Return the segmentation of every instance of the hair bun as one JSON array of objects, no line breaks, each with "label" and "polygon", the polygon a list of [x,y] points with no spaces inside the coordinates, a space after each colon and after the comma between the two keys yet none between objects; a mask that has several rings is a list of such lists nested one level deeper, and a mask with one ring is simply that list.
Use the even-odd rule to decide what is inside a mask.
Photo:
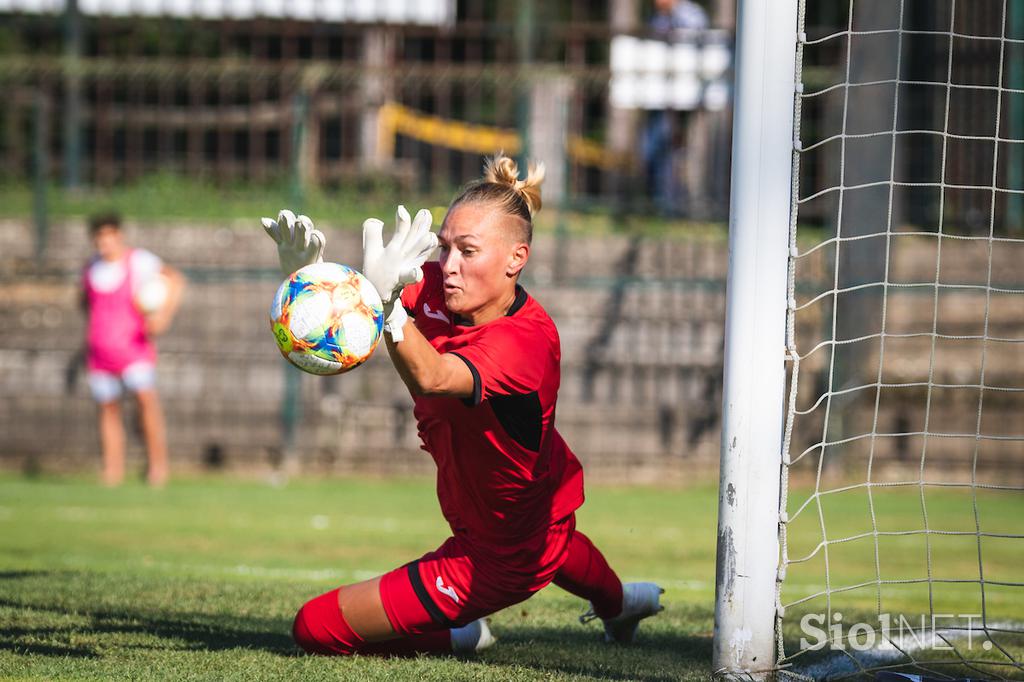
[{"label": "hair bun", "polygon": [[512,158],[500,153],[486,160],[483,178],[485,182],[508,186],[516,192],[526,203],[531,216],[535,215],[542,207],[541,193],[540,186],[543,181],[545,174],[544,164],[530,162],[526,179],[520,181],[518,166]]}]

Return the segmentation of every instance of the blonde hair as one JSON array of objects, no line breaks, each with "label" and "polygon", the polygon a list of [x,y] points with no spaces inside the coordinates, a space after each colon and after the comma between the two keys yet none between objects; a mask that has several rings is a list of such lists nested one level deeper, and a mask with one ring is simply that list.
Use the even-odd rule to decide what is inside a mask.
[{"label": "blonde hair", "polygon": [[540,185],[543,181],[545,173],[543,164],[530,162],[525,180],[520,180],[518,164],[512,159],[500,152],[485,161],[483,177],[466,185],[449,206],[449,212],[463,203],[485,203],[493,205],[507,215],[520,218],[522,231],[519,236],[528,244],[532,239],[532,217],[540,210],[542,205]]}]

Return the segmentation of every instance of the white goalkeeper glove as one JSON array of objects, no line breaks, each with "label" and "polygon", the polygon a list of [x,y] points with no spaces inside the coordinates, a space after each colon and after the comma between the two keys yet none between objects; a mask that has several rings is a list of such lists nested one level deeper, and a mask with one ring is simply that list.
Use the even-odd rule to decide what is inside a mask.
[{"label": "white goalkeeper glove", "polygon": [[264,229],[277,245],[280,267],[283,275],[288,276],[304,266],[323,261],[323,253],[326,243],[326,239],[322,232],[314,228],[312,221],[305,215],[295,216],[291,210],[283,209],[279,214],[277,221],[265,217],[260,220]]},{"label": "white goalkeeper glove", "polygon": [[408,317],[400,301],[401,292],[407,284],[419,282],[423,276],[421,267],[438,243],[436,235],[430,232],[432,217],[428,209],[421,209],[412,221],[404,206],[399,206],[396,213],[396,230],[386,247],[383,242],[383,222],[377,219],[367,219],[363,225],[363,246],[364,256],[362,272],[375,287],[384,304],[385,329],[396,343],[403,340],[402,328]]}]

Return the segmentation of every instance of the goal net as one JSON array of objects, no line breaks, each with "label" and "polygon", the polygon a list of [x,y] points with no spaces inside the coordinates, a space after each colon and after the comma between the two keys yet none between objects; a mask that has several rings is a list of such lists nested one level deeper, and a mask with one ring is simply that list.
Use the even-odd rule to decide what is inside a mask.
[{"label": "goal net", "polygon": [[1016,0],[847,0],[800,0],[798,24],[794,175],[786,340],[790,357],[783,455],[777,665],[817,679],[912,667],[936,676],[1024,677],[1024,303],[1024,224],[1020,209],[1024,136],[1024,4]]},{"label": "goal net", "polygon": [[[1024,679],[1024,1],[1009,0],[796,0],[796,20],[788,258],[785,280],[785,357],[777,509],[778,544],[765,549],[763,539],[733,543],[743,518],[757,518],[753,506],[737,515],[756,485],[735,474],[733,449],[743,451],[744,425],[729,424],[741,387],[730,394],[730,369],[744,362],[727,351],[715,654],[718,673],[832,680],[899,670],[940,678]],[[738,603],[741,582],[760,570],[758,556],[775,572],[774,652],[755,654],[759,616]],[[754,461],[770,456],[748,444]],[[736,116],[745,116],[741,91]],[[762,125],[762,135],[784,134]],[[742,554],[760,542],[757,556]]]}]

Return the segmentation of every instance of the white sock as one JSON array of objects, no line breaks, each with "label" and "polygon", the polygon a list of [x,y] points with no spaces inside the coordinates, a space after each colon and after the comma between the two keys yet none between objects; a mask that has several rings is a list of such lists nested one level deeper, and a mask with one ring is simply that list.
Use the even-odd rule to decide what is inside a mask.
[{"label": "white sock", "polygon": [[452,649],[454,653],[461,654],[475,653],[492,645],[495,641],[485,620],[479,619],[459,628],[454,628],[450,630],[451,635]]}]

